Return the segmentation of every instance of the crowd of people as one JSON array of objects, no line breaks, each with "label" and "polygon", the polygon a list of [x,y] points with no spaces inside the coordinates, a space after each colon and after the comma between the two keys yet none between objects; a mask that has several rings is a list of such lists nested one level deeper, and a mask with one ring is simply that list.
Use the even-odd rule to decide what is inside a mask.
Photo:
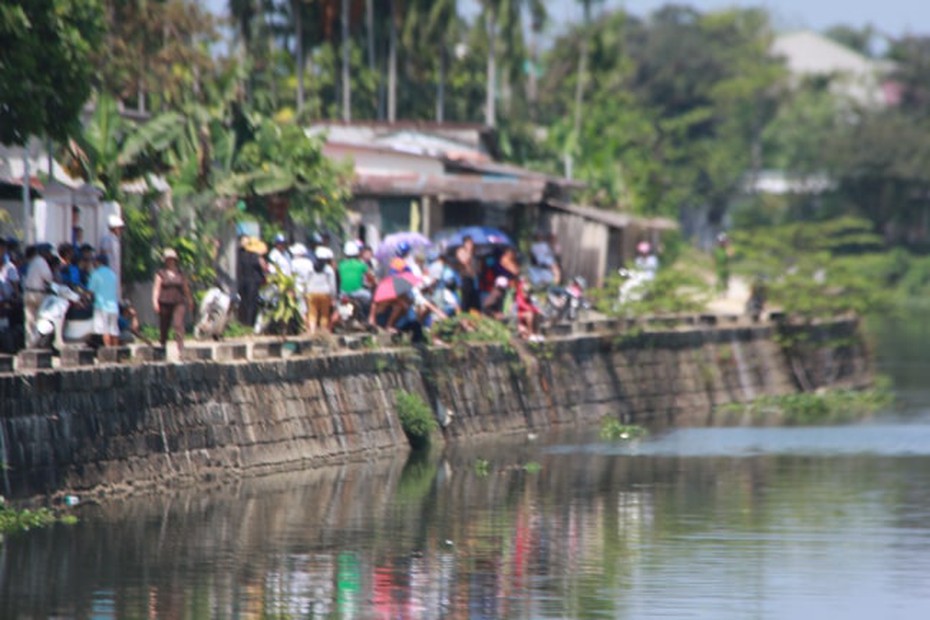
[{"label": "crowd of people", "polygon": [[[310,334],[335,329],[354,316],[365,327],[409,334],[414,343],[424,342],[433,322],[463,313],[514,321],[521,337],[535,341],[542,338],[539,332],[541,311],[530,295],[530,283],[557,284],[561,277],[557,250],[549,238],[539,234],[532,245],[527,266],[522,265],[515,246],[500,244],[478,244],[468,235],[452,246],[428,245],[415,248],[405,240],[377,250],[357,240],[349,240],[334,250],[329,238],[323,235],[312,235],[308,244],[292,243],[281,233],[272,238],[270,245],[255,237],[241,236],[237,276],[239,298],[238,319],[243,325],[255,325],[260,319],[263,291],[279,272],[292,279],[294,295],[299,305],[305,331]],[[353,311],[340,312],[348,303]]]},{"label": "crowd of people", "polygon": [[77,301],[71,304],[68,314],[69,319],[92,321],[92,331],[105,346],[113,346],[126,339],[136,323],[134,310],[121,303],[120,265],[120,239],[125,222],[117,215],[111,215],[108,220],[108,232],[103,236],[99,249],[81,241],[80,237],[61,243],[56,247],[46,241],[23,247],[16,238],[0,239],[0,349],[14,351],[20,348],[34,346],[40,335],[37,328],[40,306],[54,285],[66,287],[77,294]]},{"label": "crowd of people", "polygon": [[[267,291],[279,281],[287,282],[298,305],[304,330],[309,334],[330,331],[353,321],[356,328],[409,334],[414,343],[425,342],[435,321],[458,315],[480,315],[514,323],[521,337],[538,341],[541,311],[530,293],[531,284],[556,285],[561,277],[557,246],[543,235],[537,235],[524,266],[512,244],[477,244],[469,235],[450,246],[426,244],[415,247],[404,241],[377,250],[355,239],[336,246],[327,235],[311,235],[307,243],[291,242],[281,233],[267,243],[256,237],[242,236],[237,265],[238,321],[247,327],[257,326],[264,305],[272,303]],[[55,285],[66,287],[79,295],[68,311],[67,320],[93,321],[92,333],[100,345],[114,346],[140,336],[137,316],[130,303],[122,301],[120,266],[120,240],[125,224],[116,214],[108,219],[109,228],[98,248],[75,240],[53,247],[49,242],[23,247],[14,239],[0,239],[0,333],[8,338],[0,347],[12,351],[36,345],[39,307]],[[162,250],[163,266],[155,273],[151,301],[159,323],[159,343],[164,346],[172,329],[179,351],[183,353],[186,318],[194,309],[191,285],[182,269],[176,249]]]}]

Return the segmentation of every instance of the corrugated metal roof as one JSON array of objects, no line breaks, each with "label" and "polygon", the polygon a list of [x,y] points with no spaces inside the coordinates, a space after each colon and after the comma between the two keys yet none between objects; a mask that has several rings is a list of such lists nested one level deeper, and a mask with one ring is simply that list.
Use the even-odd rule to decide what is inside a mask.
[{"label": "corrugated metal roof", "polygon": [[434,175],[402,174],[382,175],[361,173],[356,175],[353,185],[353,193],[358,196],[433,196],[445,201],[469,201],[495,203],[533,204],[541,202],[547,185],[544,181],[530,179],[500,180],[491,180],[478,175]]},{"label": "corrugated metal roof", "polygon": [[601,223],[612,228],[625,228],[633,225],[638,227],[662,230],[675,230],[679,228],[679,224],[673,220],[667,218],[657,217],[647,218],[616,211],[611,211],[594,207],[570,204],[557,201],[548,201],[547,206],[566,212],[574,214],[589,220]]}]

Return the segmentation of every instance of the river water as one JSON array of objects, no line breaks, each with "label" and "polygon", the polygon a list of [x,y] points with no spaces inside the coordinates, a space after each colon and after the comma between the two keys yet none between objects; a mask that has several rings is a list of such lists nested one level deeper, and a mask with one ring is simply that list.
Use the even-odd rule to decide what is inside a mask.
[{"label": "river water", "polygon": [[489,618],[926,619],[930,614],[930,390],[927,386],[930,334],[918,320],[886,324],[878,333],[880,366],[896,380],[899,407],[863,424],[836,427],[683,429],[652,436],[633,444],[602,443],[594,433],[516,439],[458,448],[443,455],[375,462],[255,479],[232,485],[185,490],[108,505],[81,505],[81,522],[10,536],[0,548],[0,618]]}]

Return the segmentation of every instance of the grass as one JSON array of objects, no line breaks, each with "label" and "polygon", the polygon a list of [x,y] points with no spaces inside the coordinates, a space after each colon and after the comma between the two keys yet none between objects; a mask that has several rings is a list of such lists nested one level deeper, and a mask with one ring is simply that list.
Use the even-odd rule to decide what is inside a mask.
[{"label": "grass", "polygon": [[777,416],[787,425],[810,425],[846,423],[863,419],[892,405],[894,401],[893,395],[889,388],[879,384],[876,388],[865,390],[829,390],[814,392],[806,392],[776,396],[763,396],[749,403],[731,403],[720,408],[725,413],[747,414],[758,418]]},{"label": "grass", "polygon": [[396,396],[396,406],[402,428],[411,445],[415,449],[425,448],[429,443],[431,433],[438,429],[438,424],[431,408],[418,394],[397,389]]},{"label": "grass", "polygon": [[[6,506],[0,507],[0,534],[7,534],[24,531],[47,526],[59,520],[53,512],[46,508],[41,508],[34,510],[27,509],[19,510]],[[65,522],[72,522],[73,517],[67,520],[61,519]]]},{"label": "grass", "polygon": [[606,417],[602,420],[600,432],[600,437],[605,440],[614,441],[624,441],[638,439],[649,435],[648,429],[642,426],[625,424],[614,418]]}]

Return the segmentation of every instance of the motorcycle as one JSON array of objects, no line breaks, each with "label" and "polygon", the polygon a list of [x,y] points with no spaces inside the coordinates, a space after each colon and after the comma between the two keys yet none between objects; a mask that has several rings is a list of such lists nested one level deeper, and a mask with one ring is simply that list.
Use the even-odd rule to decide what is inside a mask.
[{"label": "motorcycle", "polygon": [[565,287],[551,287],[546,294],[546,302],[544,310],[544,314],[550,322],[554,323],[566,320],[573,322],[579,319],[583,313],[592,306],[585,296],[586,281],[582,276],[577,276]]},{"label": "motorcycle", "polygon": [[368,303],[362,298],[345,293],[341,293],[336,302],[336,313],[338,320],[335,326],[344,331],[365,331],[369,330],[368,319],[368,314],[370,307],[370,302]]},{"label": "motorcycle", "polygon": [[228,323],[233,305],[233,298],[223,290],[217,287],[212,287],[206,293],[201,301],[198,311],[199,319],[194,329],[195,337],[200,338],[209,337],[219,341]]},{"label": "motorcycle", "polygon": [[751,288],[750,295],[745,304],[745,312],[753,322],[758,322],[764,311],[767,295],[767,290],[764,282],[757,280],[752,283]]},{"label": "motorcycle", "polygon": [[262,286],[259,291],[258,298],[258,311],[256,315],[253,331],[256,335],[260,335],[273,328],[273,313],[279,302],[279,291],[277,286],[271,283]]},{"label": "motorcycle", "polygon": [[35,328],[27,337],[27,345],[33,348],[53,348],[60,349],[65,343],[87,343],[93,334],[93,314],[84,312],[77,316],[69,316],[69,309],[81,303],[83,298],[79,293],[64,285],[53,283],[49,284],[49,294],[44,297],[37,311]]},{"label": "motorcycle", "polygon": [[640,269],[633,269],[621,268],[618,272],[623,280],[619,287],[618,296],[618,307],[632,302],[641,301],[645,295],[647,291],[646,283],[654,279],[654,275],[647,271]]}]

